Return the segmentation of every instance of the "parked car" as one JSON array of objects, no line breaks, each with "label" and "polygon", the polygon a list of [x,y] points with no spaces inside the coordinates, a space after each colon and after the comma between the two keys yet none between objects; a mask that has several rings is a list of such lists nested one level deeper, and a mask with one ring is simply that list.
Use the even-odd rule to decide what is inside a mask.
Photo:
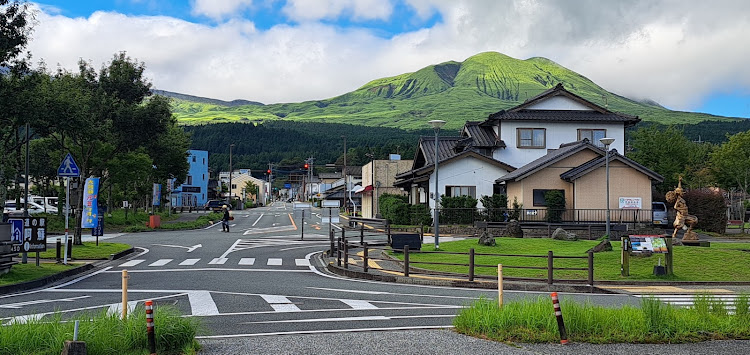
[{"label": "parked car", "polygon": [[58,197],[47,197],[35,196],[31,196],[30,199],[33,202],[47,209],[47,213],[51,213],[53,214],[57,213],[58,209]]},{"label": "parked car", "polygon": [[222,200],[209,200],[205,205],[205,210],[208,211],[212,211],[216,212],[217,211],[221,211],[223,206],[226,205],[228,206],[226,201]]},{"label": "parked car", "polygon": [[[31,202],[25,204],[21,200],[21,207],[17,209],[16,201],[10,200],[5,202],[5,207],[3,213],[7,213],[15,215],[23,212],[25,207],[28,208],[29,214],[31,215],[45,212],[44,208],[38,204]],[[52,208],[48,208],[47,211],[48,213],[56,213],[57,209],[55,207],[54,212],[52,212]]]},{"label": "parked car", "polygon": [[668,212],[666,204],[663,202],[652,202],[652,221],[654,225],[667,226],[669,225],[668,216]]}]

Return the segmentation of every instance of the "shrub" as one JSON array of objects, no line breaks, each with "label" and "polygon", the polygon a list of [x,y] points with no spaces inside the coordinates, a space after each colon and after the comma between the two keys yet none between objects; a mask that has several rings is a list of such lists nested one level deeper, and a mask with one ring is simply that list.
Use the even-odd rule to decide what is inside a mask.
[{"label": "shrub", "polygon": [[509,214],[509,219],[513,220],[517,220],[520,221],[520,218],[523,207],[523,204],[518,202],[517,197],[514,197],[514,200],[512,204],[512,208]]},{"label": "shrub", "polygon": [[726,203],[722,194],[717,192],[706,190],[690,190],[683,195],[690,214],[694,215],[698,218],[698,222],[695,228],[716,233],[724,233],[727,221],[726,210]]},{"label": "shrub", "polygon": [[469,224],[473,223],[478,201],[474,198],[469,196],[461,196],[447,197],[443,196],[440,200],[441,212],[440,210],[441,223],[452,224]]},{"label": "shrub", "polygon": [[499,222],[506,221],[508,217],[507,209],[508,201],[507,196],[503,194],[494,194],[491,196],[482,196],[480,200],[486,212],[483,216],[483,219],[486,221]]},{"label": "shrub", "polygon": [[558,223],[562,221],[562,216],[565,211],[565,198],[563,194],[560,190],[548,190],[544,195],[547,207],[547,211],[546,218],[547,222]]},{"label": "shrub", "polygon": [[380,196],[378,204],[381,215],[392,224],[409,224],[410,207],[408,203],[408,197],[406,196],[391,194],[384,194]]}]

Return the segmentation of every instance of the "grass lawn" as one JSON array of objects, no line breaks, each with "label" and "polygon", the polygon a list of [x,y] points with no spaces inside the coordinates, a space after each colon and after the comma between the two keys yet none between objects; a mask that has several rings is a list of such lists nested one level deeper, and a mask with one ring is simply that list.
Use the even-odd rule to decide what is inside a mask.
[{"label": "grass lawn", "polygon": [[[117,253],[131,248],[131,246],[127,244],[118,243],[102,242],[101,241],[97,247],[95,242],[84,242],[83,245],[76,245],[72,246],[72,256],[74,259],[101,260],[108,259],[111,254]],[[44,259],[54,259],[56,256],[56,252],[54,247],[46,249],[48,251],[40,253],[40,257]],[[30,258],[36,254],[29,254],[29,258]]]},{"label": "grass lawn", "polygon": [[[750,253],[741,249],[750,250],[750,243],[712,243],[710,248],[674,246],[674,277],[653,276],[653,268],[661,257],[664,265],[663,255],[655,254],[650,257],[630,257],[630,277],[620,277],[620,254],[621,242],[612,242],[613,251],[594,254],[594,276],[596,280],[665,280],[688,281],[750,281],[750,269],[745,265],[750,258]],[[598,241],[561,241],[544,238],[496,238],[498,246],[492,247],[478,245],[475,238],[458,241],[440,243],[441,251],[466,253],[473,247],[476,253],[494,254],[545,255],[551,249],[556,256],[586,256],[586,251],[598,244]],[[502,263],[504,277],[523,277],[546,278],[547,270],[515,269],[509,266],[526,266],[547,267],[547,258],[507,257],[484,256],[476,255],[475,264],[492,265],[486,268],[477,267],[475,271],[477,275],[497,275],[497,264]],[[412,253],[410,257],[411,267],[468,274],[468,266],[418,264],[419,261],[468,264],[468,255],[432,254]],[[586,279],[587,275],[586,271],[555,270],[554,277],[558,279]],[[585,268],[588,264],[586,259],[555,259],[554,267],[572,267]],[[435,251],[433,245],[424,245],[422,251]],[[402,254],[392,254],[396,257],[403,258]]]},{"label": "grass lawn", "polygon": [[43,262],[39,267],[35,266],[35,259],[29,256],[27,264],[17,264],[12,266],[9,273],[0,276],[0,286],[14,284],[34,280],[69,270],[82,265],[79,263],[70,263],[67,265]]}]

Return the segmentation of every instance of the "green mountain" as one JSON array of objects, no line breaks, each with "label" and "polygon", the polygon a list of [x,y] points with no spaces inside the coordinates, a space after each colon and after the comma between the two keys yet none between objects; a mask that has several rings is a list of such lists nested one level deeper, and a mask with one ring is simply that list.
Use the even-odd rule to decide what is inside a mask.
[{"label": "green mountain", "polygon": [[698,113],[671,111],[652,101],[638,102],[607,91],[585,77],[545,58],[536,57],[524,60],[518,60],[496,52],[488,52],[475,55],[462,62],[451,61],[426,67],[416,72],[374,80],[352,92],[324,100],[264,105],[260,104],[231,106],[216,102],[203,101],[174,97],[174,113],[182,124],[196,124],[226,122],[262,122],[273,120],[342,123],[357,125],[391,127],[410,130],[425,129],[428,120],[439,119],[447,121],[447,129],[459,129],[467,121],[480,121],[486,119],[489,114],[512,107],[560,83],[569,90],[593,102],[615,111],[639,116],[643,121],[665,124],[693,124],[704,121],[732,121],[737,119]]}]

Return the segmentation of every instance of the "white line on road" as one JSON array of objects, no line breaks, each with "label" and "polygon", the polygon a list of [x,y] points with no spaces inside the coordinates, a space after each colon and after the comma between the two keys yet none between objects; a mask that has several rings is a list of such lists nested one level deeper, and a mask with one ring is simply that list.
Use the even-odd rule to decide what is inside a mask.
[{"label": "white line on road", "polygon": [[347,299],[341,300],[341,301],[354,309],[360,310],[365,309],[376,309],[378,308],[369,302],[361,300]]},{"label": "white line on road", "polygon": [[205,316],[218,315],[219,313],[218,309],[209,291],[197,291],[193,292],[189,292],[188,297],[191,307],[192,311],[192,315],[201,316]]},{"label": "white line on road", "polygon": [[453,325],[444,325],[440,326],[426,326],[404,327],[371,328],[340,329],[322,330],[312,330],[288,332],[259,333],[249,334],[216,335],[212,336],[196,336],[195,339],[213,339],[234,338],[247,337],[264,336],[287,335],[316,334],[336,333],[347,332],[360,332],[383,331],[413,330],[438,329],[453,328]]},{"label": "white line on road", "polygon": [[172,259],[160,259],[148,265],[149,267],[153,267],[164,266],[174,260]]},{"label": "white line on road", "polygon": [[310,263],[308,259],[295,259],[296,266],[310,266]]},{"label": "white line on road", "polygon": [[232,252],[235,251],[236,246],[243,241],[241,240],[243,239],[237,239],[233,245],[229,248],[222,254],[220,258],[226,258],[227,255]]},{"label": "white line on road", "polygon": [[145,261],[146,260],[140,259],[134,259],[136,260],[131,260],[120,265],[118,266],[121,267],[130,267],[135,266]]},{"label": "white line on road", "polygon": [[241,258],[238,264],[241,265],[254,265],[255,259],[256,258]]},{"label": "white line on road", "polygon": [[[109,315],[121,315],[122,313],[122,303],[115,303],[108,305],[108,306],[106,314]],[[139,301],[128,301],[127,303],[128,313],[132,313],[136,306],[138,302]]]},{"label": "white line on road", "polygon": [[187,259],[178,264],[181,265],[186,266],[184,265],[190,266],[194,265],[201,259],[197,258],[193,258],[191,259]]},{"label": "white line on road", "polygon": [[215,258],[211,260],[208,264],[215,265],[222,265],[226,263],[228,259],[226,258],[221,257],[219,258]]},{"label": "white line on road", "polygon": [[290,304],[292,303],[287,297],[279,295],[271,295],[261,294],[260,297],[262,297],[267,303],[276,304]]},{"label": "white line on road", "polygon": [[206,230],[211,228],[222,223],[221,221],[218,222],[213,224],[209,226],[204,228]]},{"label": "white line on road", "polygon": [[[353,321],[362,321],[385,320],[390,320],[392,317],[380,316],[363,316],[359,317],[351,317],[329,318],[300,319],[285,320],[269,321],[245,322],[240,324],[254,324],[277,323],[295,323],[318,322],[330,322]],[[454,317],[452,314],[450,317]]]},{"label": "white line on road", "polygon": [[50,300],[48,299],[36,300],[21,302],[0,305],[0,308],[17,309],[27,305],[58,302],[71,302],[75,300],[91,297],[92,296],[79,296],[77,297],[67,298]]},{"label": "white line on road", "polygon": [[280,266],[283,264],[283,260],[280,258],[269,258],[267,262],[267,265],[270,266]]},{"label": "white line on road", "polygon": [[258,218],[252,225],[252,227],[256,227],[255,226],[260,220],[263,216],[264,215],[262,212],[261,214]]},{"label": "white line on road", "polygon": [[[47,290],[53,290],[71,285],[87,278],[97,275],[97,274],[106,272],[112,268],[113,267],[105,267],[105,268],[84,276],[75,279],[65,283],[46,289]],[[119,274],[122,271],[118,271]],[[145,251],[148,252],[148,250]]]}]

